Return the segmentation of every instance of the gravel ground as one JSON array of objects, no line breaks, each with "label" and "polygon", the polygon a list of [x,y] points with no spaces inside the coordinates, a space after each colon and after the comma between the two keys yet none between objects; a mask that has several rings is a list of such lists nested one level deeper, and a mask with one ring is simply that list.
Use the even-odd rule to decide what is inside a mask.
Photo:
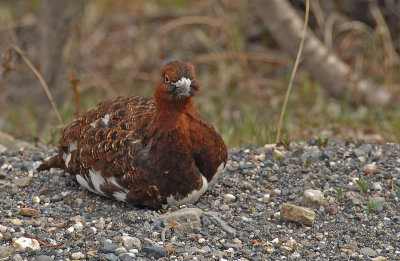
[{"label": "gravel ground", "polygon": [[[274,152],[270,148],[231,149],[227,167],[216,185],[205,194],[196,204],[156,211],[140,209],[93,194],[78,186],[61,171],[53,169],[39,174],[35,169],[45,157],[55,154],[55,150],[46,151],[15,148],[0,145],[0,260],[77,260],[81,259],[102,260],[220,260],[400,260],[400,146],[396,144],[377,145],[371,144],[330,141],[327,147],[321,149],[313,142],[292,143],[289,152],[281,148]],[[356,180],[363,179],[368,186],[367,193],[362,192]],[[335,188],[344,189],[341,208]],[[283,213],[283,208],[290,207],[287,203],[302,207]],[[368,204],[367,195],[371,203],[369,210],[365,208]]]}]

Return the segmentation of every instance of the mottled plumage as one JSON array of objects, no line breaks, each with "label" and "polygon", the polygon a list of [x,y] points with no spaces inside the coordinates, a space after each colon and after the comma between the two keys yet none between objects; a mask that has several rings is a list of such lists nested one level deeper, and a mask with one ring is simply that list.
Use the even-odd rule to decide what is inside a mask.
[{"label": "mottled plumage", "polygon": [[95,109],[83,114],[65,129],[59,144],[59,151],[58,155],[43,163],[37,170],[44,170],[53,167],[62,168],[90,191],[133,204],[151,208],[160,208],[162,204],[177,205],[194,202],[214,183],[225,166],[227,159],[227,150],[222,138],[208,122],[203,119],[194,106],[192,99],[200,86],[196,80],[192,64],[174,61],[165,65],[162,77],[155,88],[154,99],[138,97],[120,97],[98,104]]}]

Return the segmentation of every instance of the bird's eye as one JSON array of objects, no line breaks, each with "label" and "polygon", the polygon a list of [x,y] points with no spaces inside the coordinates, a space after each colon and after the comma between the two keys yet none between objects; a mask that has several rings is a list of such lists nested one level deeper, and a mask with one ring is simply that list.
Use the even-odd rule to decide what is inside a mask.
[{"label": "bird's eye", "polygon": [[169,78],[166,74],[164,77],[164,83],[169,84],[170,82]]}]

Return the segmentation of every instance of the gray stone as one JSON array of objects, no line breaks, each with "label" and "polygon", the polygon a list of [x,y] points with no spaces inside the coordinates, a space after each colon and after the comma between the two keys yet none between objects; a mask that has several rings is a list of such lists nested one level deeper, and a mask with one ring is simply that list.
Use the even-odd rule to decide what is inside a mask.
[{"label": "gray stone", "polygon": [[107,253],[109,254],[104,254],[103,257],[105,260],[112,261],[117,261],[119,260],[118,256],[115,255],[111,253]]},{"label": "gray stone", "polygon": [[44,159],[45,155],[43,152],[39,151],[35,152],[34,152],[32,156],[32,160],[35,161],[42,161]]},{"label": "gray stone", "polygon": [[40,255],[34,258],[38,261],[53,261],[54,259],[54,257],[45,255]]},{"label": "gray stone", "polygon": [[360,253],[365,256],[374,257],[378,254],[372,249],[368,247],[365,247],[360,249]]},{"label": "gray stone", "polygon": [[343,238],[345,242],[346,243],[350,243],[351,241],[351,237],[348,235],[344,235]]},{"label": "gray stone", "polygon": [[272,182],[276,182],[279,181],[279,177],[276,175],[272,175],[274,176],[270,176],[268,179],[268,181]]},{"label": "gray stone", "polygon": [[135,257],[134,254],[130,253],[127,253],[119,255],[119,260],[122,261],[133,261]]},{"label": "gray stone", "polygon": [[114,243],[111,243],[105,240],[101,240],[100,243],[100,250],[105,253],[114,253],[117,248],[119,248],[119,245]]},{"label": "gray stone", "polygon": [[143,247],[142,248],[142,253],[145,253],[147,257],[151,257],[158,258],[167,257],[169,256],[169,252],[167,248],[163,247],[153,246],[145,246]]},{"label": "gray stone", "polygon": [[235,229],[231,227],[224,221],[220,219],[217,212],[204,212],[204,216],[205,216],[215,225],[221,228],[222,230],[231,235],[236,235],[236,229]]}]

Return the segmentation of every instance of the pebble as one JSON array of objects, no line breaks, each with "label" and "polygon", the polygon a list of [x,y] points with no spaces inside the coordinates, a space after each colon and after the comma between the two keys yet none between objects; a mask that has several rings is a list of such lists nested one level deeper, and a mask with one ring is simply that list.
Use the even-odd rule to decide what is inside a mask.
[{"label": "pebble", "polygon": [[22,208],[18,211],[18,215],[20,215],[28,217],[39,216],[40,214],[40,212],[34,209],[30,208]]},{"label": "pebble", "polygon": [[34,201],[32,202],[36,205],[40,204],[41,201],[39,197],[37,196],[35,196],[32,201]]},{"label": "pebble", "polygon": [[228,211],[230,209],[228,205],[226,204],[224,204],[220,206],[219,209],[223,211]]},{"label": "pebble", "polygon": [[119,245],[114,243],[109,242],[103,239],[103,240],[100,241],[100,249],[99,247],[100,251],[101,251],[105,253],[113,253],[115,252],[118,247],[119,249]]},{"label": "pebble", "polygon": [[365,256],[371,257],[375,257],[377,254],[374,250],[368,247],[365,247],[360,249],[360,253]]},{"label": "pebble", "polygon": [[366,164],[363,168],[363,171],[365,175],[373,174],[377,173],[377,170],[375,162],[373,163]]},{"label": "pebble", "polygon": [[168,249],[164,247],[152,246],[143,246],[142,248],[142,252],[146,254],[150,257],[158,258],[167,257],[169,256],[169,251]]},{"label": "pebble", "polygon": [[13,244],[18,250],[24,252],[28,250],[28,249],[31,251],[37,251],[41,249],[40,245],[38,241],[34,239],[23,237],[19,237],[21,238],[16,239]]},{"label": "pebble", "polygon": [[141,242],[138,238],[129,236],[127,235],[125,235],[121,237],[121,243],[128,249],[136,248],[136,249],[140,250],[141,248]]},{"label": "pebble", "polygon": [[76,252],[71,254],[71,258],[76,259],[81,259],[85,258],[85,255],[81,252]]},{"label": "pebble", "polygon": [[233,201],[237,198],[233,195],[228,193],[226,194],[225,195],[224,193],[223,198],[228,201]]},{"label": "pebble", "polygon": [[307,225],[313,225],[315,221],[315,212],[310,209],[298,206],[292,204],[284,203],[281,210],[280,214],[280,218],[283,220],[293,221],[299,223]]},{"label": "pebble", "polygon": [[32,179],[31,178],[23,177],[22,178],[18,178],[14,180],[14,184],[18,185],[16,186],[21,188],[28,187],[31,183]]},{"label": "pebble", "polygon": [[233,228],[229,226],[226,222],[219,218],[218,214],[219,213],[210,211],[211,212],[205,212],[204,215],[209,218],[212,223],[217,226],[221,228],[222,230],[231,235],[236,235],[236,229]]},{"label": "pebble", "polygon": [[318,190],[311,189],[304,191],[304,192],[302,200],[303,205],[307,207],[318,207],[326,205],[326,199],[324,198],[324,194],[320,191]]}]

